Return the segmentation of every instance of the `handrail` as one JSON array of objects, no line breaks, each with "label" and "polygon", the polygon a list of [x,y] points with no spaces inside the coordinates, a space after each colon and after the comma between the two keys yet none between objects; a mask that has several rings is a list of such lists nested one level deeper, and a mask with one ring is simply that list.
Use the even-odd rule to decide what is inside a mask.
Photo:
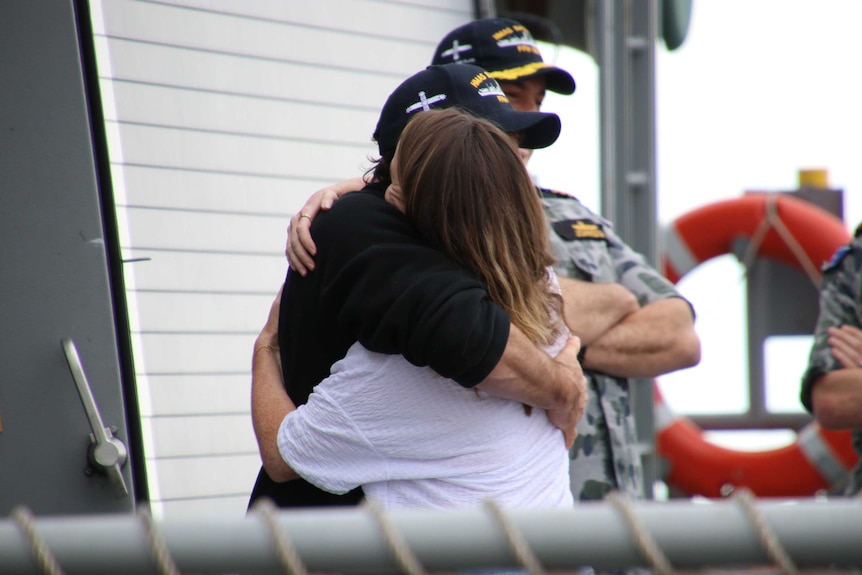
[{"label": "handrail", "polygon": [[[671,567],[657,570],[703,568],[750,568],[783,564],[781,570],[862,566],[862,499],[747,500],[734,497],[727,500],[647,502],[628,502],[621,508],[621,500],[580,504],[565,510],[505,510],[505,521],[529,547],[544,570],[574,570],[586,564],[605,571],[635,566],[654,567],[638,541],[650,538]],[[394,573],[404,569],[396,560],[375,511],[368,508],[333,508],[270,511],[268,517],[277,523],[277,536],[265,514],[256,511],[244,517],[207,516],[147,522],[135,515],[113,515],[33,518],[29,525],[66,573],[111,574],[147,574],[156,572],[152,542],[153,528],[179,571],[208,574],[240,572],[247,575],[285,572],[279,557],[279,540],[290,544],[308,572]],[[385,513],[385,520],[427,572],[519,566],[509,535],[500,523],[498,513],[483,509],[467,511],[400,510]],[[28,575],[41,573],[18,514],[15,519],[0,519],[0,555],[4,575]],[[769,546],[781,548],[780,562]]]}]

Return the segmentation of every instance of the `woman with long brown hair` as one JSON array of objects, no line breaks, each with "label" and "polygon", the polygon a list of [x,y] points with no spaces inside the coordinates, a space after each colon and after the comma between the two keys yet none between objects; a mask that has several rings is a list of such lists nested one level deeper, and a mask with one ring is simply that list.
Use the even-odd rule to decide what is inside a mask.
[{"label": "woman with long brown hair", "polygon": [[392,163],[393,179],[385,197],[404,211],[432,246],[446,253],[450,258],[482,279],[492,299],[509,312],[513,322],[536,343],[549,344],[559,327],[549,320],[549,309],[559,310],[561,299],[548,291],[548,268],[554,261],[544,229],[544,216],[539,198],[524,166],[518,159],[516,141],[485,120],[450,108],[443,110],[432,110],[418,116],[405,128]]},{"label": "woman with long brown hair", "polygon": [[[332,368],[331,375],[318,385],[305,404],[285,415],[278,433],[279,450],[289,473],[303,478],[328,492],[343,493],[361,485],[367,497],[386,507],[469,508],[491,498],[506,507],[535,508],[566,507],[573,504],[568,475],[568,453],[562,432],[550,422],[544,409],[531,412],[519,403],[455,385],[428,368],[411,365],[403,356],[373,353],[357,343]],[[518,154],[516,143],[492,124],[455,109],[418,112],[403,131],[391,164],[392,182],[384,197],[411,219],[427,241],[485,283],[490,297],[510,314],[513,324],[552,356],[561,350],[570,335],[564,324],[538,198]],[[384,285],[379,288],[397,290],[400,286]]]}]

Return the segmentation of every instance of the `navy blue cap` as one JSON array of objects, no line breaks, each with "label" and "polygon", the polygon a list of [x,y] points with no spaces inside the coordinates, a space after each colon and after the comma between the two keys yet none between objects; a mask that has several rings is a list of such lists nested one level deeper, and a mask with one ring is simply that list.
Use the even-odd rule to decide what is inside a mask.
[{"label": "navy blue cap", "polygon": [[576,87],[573,77],[563,69],[544,63],[538,47],[529,30],[517,21],[503,18],[486,18],[473,21],[451,31],[437,46],[432,64],[437,65],[456,63],[464,63],[477,65],[487,70],[492,77],[499,81],[518,81],[542,75],[546,81],[546,88],[554,92],[566,95],[572,94]]},{"label": "navy blue cap", "polygon": [[556,114],[539,112],[521,112],[514,110],[497,82],[483,69],[472,65],[438,66],[433,65],[403,81],[389,97],[382,110],[373,138],[377,141],[380,154],[394,150],[404,128],[414,113],[424,110],[458,107],[494,123],[506,133],[522,133],[521,147],[531,149],[544,148],[554,143],[559,135],[561,127],[560,119]]}]

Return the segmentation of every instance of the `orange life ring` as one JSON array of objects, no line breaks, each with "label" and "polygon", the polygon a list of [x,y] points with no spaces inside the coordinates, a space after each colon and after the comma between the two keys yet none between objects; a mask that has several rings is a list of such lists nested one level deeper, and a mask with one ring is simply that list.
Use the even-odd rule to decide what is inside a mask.
[{"label": "orange life ring", "polygon": [[[757,496],[793,497],[810,496],[833,485],[852,469],[858,458],[853,448],[850,431],[829,431],[812,422],[797,434],[797,440],[791,445],[769,451],[743,452],[720,447],[706,440],[701,429],[688,419],[674,415],[662,399],[656,385],[656,434],[657,452],[670,463],[666,481],[690,495],[721,497],[724,486],[747,487]],[[787,195],[773,194],[749,194],[742,197],[710,204],[681,216],[665,232],[665,246],[662,261],[664,275],[676,283],[686,273],[706,260],[732,252],[732,243],[739,239],[749,240],[761,230],[769,209],[799,243],[808,261],[818,266],[829,259],[838,248],[851,240],[842,220],[813,204]],[[760,238],[756,254],[800,268],[802,263],[794,252],[773,228]]]}]

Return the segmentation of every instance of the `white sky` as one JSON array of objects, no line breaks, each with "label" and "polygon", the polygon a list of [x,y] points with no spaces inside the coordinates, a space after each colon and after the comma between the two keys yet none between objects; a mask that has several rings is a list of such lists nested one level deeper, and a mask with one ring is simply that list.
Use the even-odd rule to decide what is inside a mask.
[{"label": "white sky", "polygon": [[[855,57],[862,55],[862,37],[857,30],[862,18],[862,3],[857,0],[695,0],[687,39],[679,50],[669,53],[661,43],[657,55],[657,106],[658,210],[660,226],[702,205],[741,196],[746,190],[788,191],[796,188],[799,169],[820,168],[828,170],[830,186],[844,190],[844,215],[848,231],[862,220],[862,164],[859,160],[859,139],[862,134],[862,84],[857,77]],[[745,410],[747,378],[742,269],[733,256],[724,256],[699,266],[681,281],[678,288],[696,305],[703,357],[699,366],[660,378],[665,399],[677,412],[729,412]],[[546,48],[545,57],[572,72],[579,86],[574,96],[548,95],[544,109],[561,114],[564,132],[554,147],[536,153],[530,165],[542,184],[578,195],[588,205],[598,210],[598,88],[595,64],[591,58],[574,50]],[[770,342],[766,355],[768,408],[781,411],[802,411],[797,401],[799,378],[806,364],[810,337]],[[787,434],[758,434],[755,439],[764,447],[789,440]],[[717,440],[732,444],[736,441],[724,437]]]}]

